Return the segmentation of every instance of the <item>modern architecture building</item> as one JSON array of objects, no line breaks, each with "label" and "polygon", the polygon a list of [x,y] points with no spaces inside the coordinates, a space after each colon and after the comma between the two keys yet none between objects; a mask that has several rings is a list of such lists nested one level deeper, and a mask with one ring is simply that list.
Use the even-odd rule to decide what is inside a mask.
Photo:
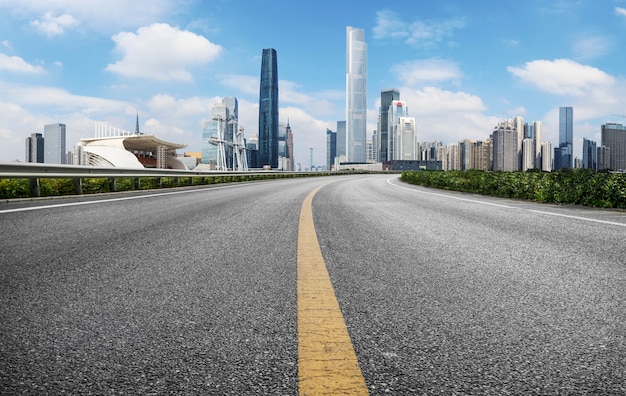
[{"label": "modern architecture building", "polygon": [[548,172],[552,171],[553,166],[552,165],[552,147],[551,143],[546,141],[547,142],[542,142],[541,149],[541,161],[542,161],[540,170]]},{"label": "modern architecture building", "polygon": [[[607,147],[609,151],[608,169],[615,171],[626,171],[626,126],[618,123],[607,123],[601,126],[601,145]],[[46,140],[46,145],[48,144]]]},{"label": "modern architecture building", "polygon": [[62,164],[66,163],[66,125],[59,123],[46,125],[44,127],[44,163]]},{"label": "modern architecture building", "polygon": [[278,168],[278,144],[279,114],[279,101],[277,63],[277,55],[275,49],[270,48],[262,50],[262,60],[260,82],[259,109],[259,116],[258,139],[259,147],[258,158],[260,166],[268,166],[272,168]]},{"label": "modern architecture building", "polygon": [[554,169],[557,170],[565,168],[573,168],[573,107],[559,107],[559,147],[554,149]]},{"label": "modern architecture building", "polygon": [[388,135],[389,131],[388,122],[388,115],[389,109],[393,101],[400,101],[400,94],[398,89],[386,89],[381,91],[381,103],[378,124],[379,148],[379,161],[385,161],[393,159],[389,156],[388,143],[389,140]]},{"label": "modern architecture building", "polygon": [[331,170],[334,163],[337,151],[337,133],[327,128],[326,133],[326,166],[327,170]]},{"label": "modern architecture building", "polygon": [[542,169],[542,160],[541,156],[542,140],[542,121],[533,121],[533,135],[532,137],[534,141],[535,157],[535,162],[534,167],[537,169]]},{"label": "modern architecture building", "polygon": [[603,146],[597,147],[597,170],[606,170],[610,169],[610,149],[606,146],[601,145]]},{"label": "modern architecture building", "polygon": [[372,133],[372,148],[371,159],[368,154],[368,160],[370,160],[370,158],[372,162],[381,162],[380,159],[380,136],[378,130],[374,130]]},{"label": "modern architecture building", "polygon": [[396,160],[418,160],[419,147],[418,140],[418,133],[415,118],[411,117],[399,117],[396,130],[395,146],[394,151]]},{"label": "modern architecture building", "polygon": [[525,138],[524,131],[524,120],[522,116],[517,116],[510,120],[509,120],[515,128],[517,132],[517,151],[518,161],[517,170],[521,169],[522,165],[522,159],[523,139]]},{"label": "modern architecture building", "polygon": [[286,171],[293,171],[293,138],[292,131],[291,127],[289,123],[279,122],[278,145],[278,169]]},{"label": "modern architecture building", "polygon": [[44,139],[42,133],[32,133],[31,136],[27,137],[25,141],[25,162],[40,163],[44,163]]},{"label": "modern architecture building", "polygon": [[590,169],[596,171],[597,169],[597,146],[596,142],[583,138],[583,148],[582,169]]},{"label": "modern architecture building", "polygon": [[366,112],[367,108],[366,94],[367,88],[367,46],[364,36],[364,29],[356,28],[348,26],[346,30],[346,156],[347,162],[356,163],[364,163],[366,160],[366,132],[367,116]]},{"label": "modern architecture building", "polygon": [[338,165],[341,162],[346,162],[346,148],[347,136],[346,127],[347,121],[337,121],[337,136],[336,157],[340,160],[332,162],[337,162]]},{"label": "modern architecture building", "polygon": [[[226,97],[222,99],[222,104],[226,105],[226,116],[224,132],[224,140],[227,142],[235,142],[237,137],[237,132],[239,128],[238,111],[238,101],[236,97]],[[234,145],[230,144],[226,144],[224,148],[226,160],[226,165],[228,169],[233,169],[234,165],[236,162]]]},{"label": "modern architecture building", "polygon": [[211,110],[211,119],[204,122],[203,130],[202,151],[202,164],[208,164],[210,170],[224,170],[228,169],[226,159],[226,153],[225,149],[226,145],[225,135],[226,127],[228,120],[228,107],[223,103],[216,103]]},{"label": "modern architecture building", "polygon": [[388,149],[388,155],[390,160],[396,160],[400,159],[394,151],[398,148],[396,143],[399,127],[400,117],[408,117],[408,107],[405,101],[398,100],[394,100],[389,107],[388,112],[388,141],[387,145]]},{"label": "modern architecture building", "polygon": [[520,169],[518,160],[520,151],[517,146],[519,132],[514,124],[520,125],[519,122],[512,122],[508,120],[501,123],[496,126],[491,136],[493,147],[493,164],[492,166],[494,171],[517,171]]},{"label": "modern architecture building", "polygon": [[534,139],[530,138],[524,138],[522,144],[523,144],[522,155],[522,166],[521,170],[526,171],[532,169],[534,169],[535,165],[535,144]]}]

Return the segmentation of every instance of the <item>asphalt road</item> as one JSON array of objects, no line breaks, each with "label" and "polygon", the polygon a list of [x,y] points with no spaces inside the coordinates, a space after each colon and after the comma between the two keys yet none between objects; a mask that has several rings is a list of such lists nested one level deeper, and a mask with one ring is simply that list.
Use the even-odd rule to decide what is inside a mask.
[{"label": "asphalt road", "polygon": [[0,394],[298,394],[298,356],[296,266],[298,221],[303,199],[317,186],[326,184],[313,198],[314,221],[321,249],[370,394],[626,394],[626,213],[573,207],[545,205],[427,189],[403,184],[390,175],[296,179],[195,189],[20,202],[0,203]]}]

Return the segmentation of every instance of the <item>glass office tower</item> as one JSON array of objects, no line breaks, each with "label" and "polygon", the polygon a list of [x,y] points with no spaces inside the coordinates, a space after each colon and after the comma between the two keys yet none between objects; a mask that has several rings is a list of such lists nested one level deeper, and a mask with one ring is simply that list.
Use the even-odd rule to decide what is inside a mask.
[{"label": "glass office tower", "polygon": [[66,125],[58,123],[56,124],[44,125],[44,163],[65,164],[66,162]]},{"label": "glass office tower", "polygon": [[367,106],[366,99],[367,49],[367,45],[364,40],[364,29],[360,29],[351,27],[347,27],[346,43],[346,154],[347,162],[366,163],[366,129],[367,117],[366,110]]},{"label": "glass office tower", "polygon": [[25,162],[40,163],[44,163],[44,139],[42,134],[38,133],[32,133],[31,136],[26,138],[25,146]]},{"label": "glass office tower", "polygon": [[555,149],[555,155],[554,159],[555,163],[555,170],[566,168],[573,168],[573,107],[559,107],[559,147]]},{"label": "glass office tower", "polygon": [[608,150],[608,156],[604,155],[608,158],[608,169],[615,171],[626,171],[626,126],[618,123],[607,123],[601,126],[601,145]]},{"label": "glass office tower", "polygon": [[400,101],[400,92],[396,89],[387,89],[381,91],[381,102],[380,111],[378,139],[379,158],[379,162],[383,162],[394,159],[389,156],[388,142],[389,138],[388,137],[389,129],[388,118],[389,108],[393,101]]},{"label": "glass office tower", "polygon": [[275,49],[263,49],[262,58],[260,86],[258,143],[259,147],[258,156],[259,166],[264,166],[268,165],[272,168],[278,168],[278,131],[279,127],[278,110],[278,87],[277,64],[277,55]]}]

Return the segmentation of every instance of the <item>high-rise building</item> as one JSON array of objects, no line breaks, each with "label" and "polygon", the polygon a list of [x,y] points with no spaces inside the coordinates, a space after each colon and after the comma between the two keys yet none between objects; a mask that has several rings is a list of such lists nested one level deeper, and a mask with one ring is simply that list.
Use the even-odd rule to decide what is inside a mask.
[{"label": "high-rise building", "polygon": [[542,121],[533,121],[533,136],[535,151],[535,163],[534,167],[537,169],[541,169],[542,167],[541,151],[542,141]]},{"label": "high-rise building", "polygon": [[394,100],[389,107],[388,112],[388,156],[389,160],[397,160],[399,159],[395,152],[397,148],[396,142],[397,138],[399,125],[399,121],[401,117],[408,117],[408,107],[405,101]]},{"label": "high-rise building", "polygon": [[337,133],[327,128],[326,133],[326,147],[327,151],[326,160],[326,164],[327,170],[332,170],[332,166],[333,166],[337,151]]},{"label": "high-rise building", "polygon": [[473,159],[473,154],[472,145],[475,142],[469,139],[464,140],[459,142],[458,145],[460,170],[467,170],[472,169]]},{"label": "high-rise building", "polygon": [[66,161],[66,124],[55,123],[57,124],[44,125],[44,163],[64,164]]},{"label": "high-rise building", "polygon": [[491,136],[493,147],[493,165],[492,167],[494,171],[516,171],[520,169],[518,164],[519,152],[520,152],[517,147],[518,137],[518,131],[515,124],[519,125],[521,124],[509,121],[505,121],[496,126]]},{"label": "high-rise building", "polygon": [[31,136],[27,137],[25,143],[25,162],[40,163],[44,163],[44,139],[42,133],[32,133]]},{"label": "high-rise building", "polygon": [[288,121],[286,129],[286,145],[288,162],[287,163],[288,167],[287,171],[294,171],[294,163],[295,161],[294,156],[293,135],[293,131]]},{"label": "high-rise building", "polygon": [[372,150],[371,161],[374,163],[382,162],[380,160],[380,148],[379,150],[380,144],[380,140],[379,135],[380,137],[378,130],[374,130],[372,133]]},{"label": "high-rise building", "polygon": [[291,127],[289,123],[279,122],[278,145],[278,169],[286,171],[293,171],[293,136]]},{"label": "high-rise building", "polygon": [[411,117],[399,117],[396,132],[395,147],[394,151],[396,159],[401,160],[418,160],[419,145],[418,144],[417,128],[415,118]]},{"label": "high-rise building", "polygon": [[211,110],[211,119],[204,122],[203,130],[202,151],[202,163],[210,165],[211,169],[222,170],[227,170],[226,153],[226,143],[225,136],[226,126],[228,122],[228,107],[223,103],[218,103],[213,106]]},{"label": "high-rise building", "polygon": [[278,168],[278,143],[279,115],[277,59],[276,49],[263,49],[260,82],[259,111],[259,129],[258,133],[259,145],[259,158],[260,166],[269,166],[272,168]]},{"label": "high-rise building", "polygon": [[605,170],[610,169],[610,149],[606,146],[601,145],[603,146],[597,147],[597,170]]},{"label": "high-rise building", "polygon": [[[615,171],[626,171],[626,126],[618,123],[607,123],[601,126],[601,145],[607,147],[609,151],[609,165],[608,169]],[[48,144],[46,139],[46,145]]]},{"label": "high-rise building", "polygon": [[555,148],[554,159],[554,169],[557,170],[564,168],[573,168],[573,107],[559,107],[559,147]]},{"label": "high-rise building", "polygon": [[541,170],[544,171],[548,172],[552,171],[552,146],[550,142],[542,142],[541,147],[541,159],[542,163],[541,166]]},{"label": "high-rise building", "polygon": [[364,38],[364,29],[355,28],[348,26],[346,30],[346,142],[346,158],[348,162],[364,163],[366,160],[366,132],[367,116],[366,112],[367,106],[366,98],[367,84],[367,45]]},{"label": "high-rise building", "polygon": [[597,170],[597,146],[596,142],[583,138],[583,149],[582,168],[585,169]]},{"label": "high-rise building", "polygon": [[387,161],[392,159],[389,155],[388,142],[389,140],[388,135],[389,131],[388,122],[388,116],[389,108],[393,101],[397,101],[400,100],[400,92],[396,89],[386,89],[381,91],[381,104],[380,109],[378,130],[379,142],[379,161]]},{"label": "high-rise building", "polygon": [[525,138],[524,131],[524,120],[522,116],[516,116],[510,121],[516,129],[517,133],[517,152],[518,160],[517,170],[521,169],[522,165],[522,159],[523,139]]},{"label": "high-rise building", "polygon": [[[336,130],[337,135],[336,158],[340,158],[339,162],[346,162],[346,135],[347,137],[346,128],[346,121],[337,121],[337,132]],[[335,162],[333,159],[333,163]]]},{"label": "high-rise building", "polygon": [[523,146],[522,153],[523,157],[522,162],[522,166],[521,171],[525,171],[535,168],[535,144],[534,139],[530,138],[525,138],[523,141]]}]

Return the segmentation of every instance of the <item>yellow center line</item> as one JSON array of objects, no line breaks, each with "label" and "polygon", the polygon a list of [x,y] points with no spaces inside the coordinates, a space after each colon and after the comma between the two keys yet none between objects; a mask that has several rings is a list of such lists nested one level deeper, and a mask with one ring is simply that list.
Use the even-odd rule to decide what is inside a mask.
[{"label": "yellow center line", "polygon": [[300,395],[367,395],[368,391],[330,279],[319,245],[313,221],[312,206],[313,197],[322,186],[309,193],[302,206],[299,225],[297,252],[297,295],[298,317],[298,378]]}]

